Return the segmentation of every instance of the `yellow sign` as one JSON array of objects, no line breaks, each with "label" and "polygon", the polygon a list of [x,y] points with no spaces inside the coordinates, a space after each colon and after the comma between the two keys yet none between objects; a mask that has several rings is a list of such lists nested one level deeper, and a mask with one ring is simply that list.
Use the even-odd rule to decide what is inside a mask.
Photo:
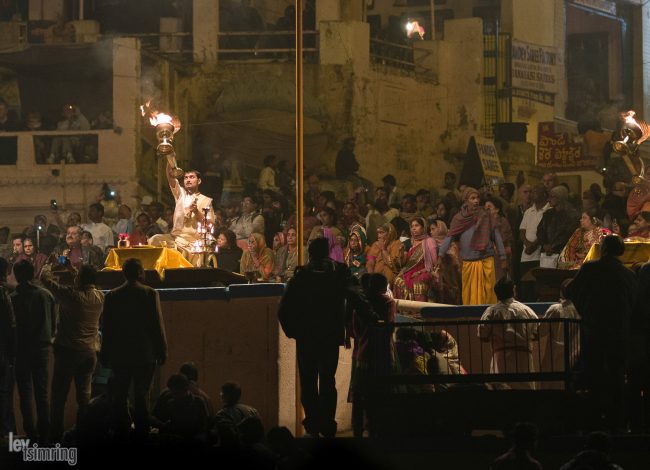
[{"label": "yellow sign", "polygon": [[474,138],[478,154],[485,177],[487,181],[493,180],[495,178],[504,179],[504,176],[496,148],[493,141],[485,138],[475,136]]}]

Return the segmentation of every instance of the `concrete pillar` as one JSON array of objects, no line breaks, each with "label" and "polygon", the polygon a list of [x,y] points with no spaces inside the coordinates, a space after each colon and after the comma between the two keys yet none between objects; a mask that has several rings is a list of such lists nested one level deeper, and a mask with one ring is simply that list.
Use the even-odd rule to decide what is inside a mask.
[{"label": "concrete pillar", "polygon": [[633,82],[634,108],[637,112],[639,116],[646,120],[650,120],[650,7],[647,3],[642,6],[638,7],[638,14],[634,15],[634,23],[632,26],[634,46],[633,68],[634,72]]},{"label": "concrete pillar", "polygon": [[321,1],[316,3],[316,25],[317,29],[321,29],[319,27],[321,21],[337,21],[341,19],[341,14],[340,3],[335,1]]},{"label": "concrete pillar", "polygon": [[365,0],[342,0],[340,3],[341,19],[345,21],[365,21]]},{"label": "concrete pillar", "polygon": [[359,22],[330,21],[321,23],[320,32],[320,61],[322,65],[343,64],[352,64],[356,71],[361,71],[369,69],[369,23]]},{"label": "concrete pillar", "polygon": [[193,39],[194,59],[196,62],[209,63],[216,63],[218,55],[219,12],[219,0],[193,0]]},{"label": "concrete pillar", "polygon": [[[137,135],[139,112],[141,65],[140,40],[133,38],[115,38],[113,42],[113,110],[114,126],[121,128],[121,132],[111,134],[107,147],[119,148],[119,156],[105,147],[100,147],[100,164],[108,170],[118,163],[112,159],[116,158],[130,181],[121,190],[122,200],[128,204],[134,204],[137,190],[135,178],[137,172],[135,155],[139,140]],[[104,161],[107,157],[110,161]]]}]

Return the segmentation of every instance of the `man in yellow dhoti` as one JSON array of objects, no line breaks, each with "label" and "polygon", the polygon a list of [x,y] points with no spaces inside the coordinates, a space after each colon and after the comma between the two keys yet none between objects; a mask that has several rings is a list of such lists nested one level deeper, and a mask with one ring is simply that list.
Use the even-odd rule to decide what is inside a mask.
[{"label": "man in yellow dhoti", "polygon": [[459,240],[460,248],[460,257],[462,261],[462,297],[463,305],[491,304],[497,302],[493,289],[496,281],[494,260],[495,246],[500,258],[501,265],[505,270],[507,266],[506,256],[502,238],[496,226],[493,216],[480,205],[480,194],[475,188],[467,187],[463,193],[463,205],[460,210],[451,221],[451,227],[439,250],[439,258],[445,255],[452,241]]},{"label": "man in yellow dhoti", "polygon": [[212,205],[212,199],[200,193],[199,188],[201,183],[200,172],[193,170],[185,171],[183,178],[183,187],[173,175],[173,168],[168,162],[166,171],[169,185],[176,202],[173,222],[173,228],[170,234],[163,234],[155,235],[149,239],[149,244],[155,246],[165,245],[174,246],[195,266],[201,266],[202,260],[201,255],[191,254],[191,245],[200,238],[197,229],[199,223],[206,223],[203,208],[209,208],[208,217],[208,222],[215,220]]}]

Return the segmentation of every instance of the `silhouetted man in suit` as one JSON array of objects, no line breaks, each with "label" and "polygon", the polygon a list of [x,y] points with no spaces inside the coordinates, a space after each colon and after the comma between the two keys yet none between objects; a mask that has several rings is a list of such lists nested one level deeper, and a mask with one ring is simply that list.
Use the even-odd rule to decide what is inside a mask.
[{"label": "silhouetted man in suit", "polygon": [[156,364],[164,364],[167,354],[167,345],[158,292],[153,289],[140,283],[145,273],[139,260],[130,258],[121,266],[127,282],[106,294],[103,315],[103,342],[101,352],[102,362],[109,365],[114,371],[114,390],[119,432],[126,433],[129,427],[127,400],[130,384],[134,385],[135,431],[137,436],[146,436],[149,428],[148,394],[151,385]]},{"label": "silhouetted man in suit", "polygon": [[346,299],[361,316],[370,316],[370,309],[359,289],[355,286],[352,274],[347,266],[329,258],[329,249],[327,240],[322,237],[313,240],[309,246],[309,263],[296,269],[294,277],[290,280],[280,305],[279,315],[283,330],[288,337],[296,339],[296,347],[298,366],[300,374],[301,400],[305,413],[303,424],[307,432],[315,437],[321,434],[326,437],[334,437],[337,426],[335,419],[337,396],[335,373],[338,365],[339,347],[344,344],[346,317]]},{"label": "silhouetted man in suit", "polygon": [[604,238],[601,244],[601,260],[585,262],[568,288],[567,297],[572,300],[582,319],[581,328],[581,354],[584,384],[589,391],[597,411],[605,416],[605,424],[614,429],[623,426],[623,399],[626,365],[630,355],[630,327],[633,307],[636,300],[638,282],[633,272],[626,268],[617,257],[622,255],[625,249],[623,241],[620,237],[612,235]]},{"label": "silhouetted man in suit", "polygon": [[[15,376],[23,422],[23,428],[29,439],[40,444],[47,443],[49,438],[50,418],[50,409],[48,393],[48,374],[49,358],[56,326],[56,306],[54,297],[50,292],[33,284],[34,268],[30,261],[24,260],[14,265],[14,272],[18,285],[16,289],[10,296],[15,314],[17,342]],[[38,422],[34,425],[33,407],[35,401]]]}]

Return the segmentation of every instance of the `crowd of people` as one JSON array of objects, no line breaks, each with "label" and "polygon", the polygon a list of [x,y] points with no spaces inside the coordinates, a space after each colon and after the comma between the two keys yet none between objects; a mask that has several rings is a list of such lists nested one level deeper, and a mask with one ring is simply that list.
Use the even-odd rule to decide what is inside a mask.
[{"label": "crowd of people", "polygon": [[[535,300],[534,279],[529,273],[535,267],[579,269],[594,243],[612,232],[635,240],[650,237],[650,213],[641,205],[631,210],[627,200],[629,188],[622,181],[608,186],[605,194],[596,183],[578,197],[552,173],[545,174],[540,185],[502,183],[495,193],[488,187],[474,188],[458,183],[455,173],[445,173],[442,188],[421,188],[411,193],[402,192],[394,175],[387,174],[377,185],[359,175],[359,165],[354,154],[354,139],[345,139],[335,163],[337,180],[351,183],[346,198],[324,189],[318,175],[309,176],[305,194],[303,239],[298,241],[295,210],[295,184],[284,163],[272,155],[266,156],[256,184],[247,185],[243,194],[219,204],[219,194],[201,194],[202,174],[194,169],[185,173],[182,184],[168,172],[168,181],[177,206],[168,207],[146,195],[137,209],[117,203],[109,188],[103,188],[97,202],[89,207],[85,224],[78,212],[53,211],[50,223],[45,215],[36,216],[34,225],[10,237],[6,228],[0,229],[0,253],[12,261],[22,255],[41,265],[43,256],[73,253],[76,262],[89,262],[100,269],[107,249],[117,246],[119,238],[128,238],[131,245],[175,245],[196,265],[188,251],[204,221],[204,208],[208,208],[208,217],[217,248],[212,265],[261,281],[288,282],[297,264],[299,246],[321,236],[328,240],[330,258],[348,265],[357,278],[365,273],[383,273],[397,298],[453,304],[494,304],[493,286],[505,274],[516,280],[521,300]],[[25,255],[23,245],[32,245]]]},{"label": "crowd of people", "polygon": [[[112,115],[111,111],[103,111],[90,120],[83,114],[78,106],[74,104],[65,104],[59,117],[45,116],[39,110],[31,110],[23,113],[22,119],[15,110],[11,109],[6,101],[0,96],[0,132],[17,132],[26,131],[30,132],[47,131],[82,131],[94,129],[113,129]],[[67,163],[95,163],[97,159],[97,144],[80,135],[81,136],[41,136],[34,140],[35,159],[38,164],[55,164],[63,160]]]},{"label": "crowd of people", "polygon": [[[41,287],[35,283],[33,265],[26,260],[18,261],[13,269],[18,283],[15,289],[0,285],[0,439],[4,442],[10,432],[16,434],[17,423],[20,417],[25,436],[40,447],[54,446],[99,448],[116,444],[155,443],[164,447],[192,445],[228,451],[243,452],[272,466],[286,458],[307,458],[307,454],[293,447],[293,437],[286,428],[272,428],[266,437],[261,417],[256,409],[241,402],[242,389],[235,381],[222,384],[219,406],[198,385],[199,373],[195,363],[184,363],[178,372],[171,375],[153,406],[148,402],[156,368],[167,361],[167,341],[158,292],[142,283],[144,271],[140,260],[130,258],[122,265],[125,283],[105,294],[94,287],[96,270],[87,264],[77,269],[69,262],[62,268],[47,263],[40,275]],[[64,412],[70,386],[74,381],[77,410],[75,425],[69,429],[64,426]],[[61,285],[53,273],[57,269],[69,269],[76,277],[72,286]],[[20,416],[15,416],[13,404],[14,386],[19,400]],[[103,373],[107,368],[112,372],[109,376]]]}]

